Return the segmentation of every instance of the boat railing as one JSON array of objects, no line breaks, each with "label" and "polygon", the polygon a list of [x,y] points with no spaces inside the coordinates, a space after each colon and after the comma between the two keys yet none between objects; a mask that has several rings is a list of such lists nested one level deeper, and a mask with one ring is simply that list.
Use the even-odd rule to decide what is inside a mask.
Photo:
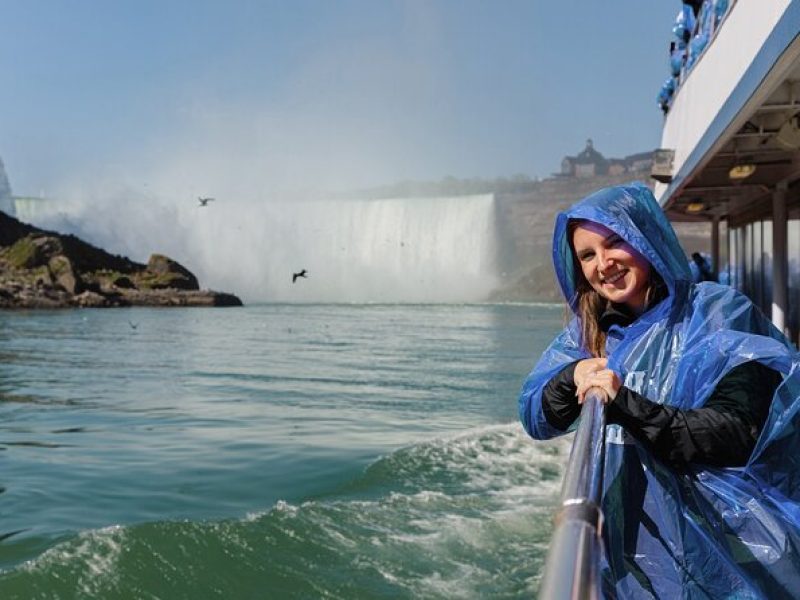
[{"label": "boat railing", "polygon": [[605,394],[600,388],[591,388],[585,396],[579,425],[573,443],[562,487],[560,507],[555,519],[555,529],[552,537],[541,584],[539,597],[544,600],[581,599],[601,598],[600,587],[599,566],[601,554],[601,534],[603,517],[601,509],[601,501],[605,447]]}]

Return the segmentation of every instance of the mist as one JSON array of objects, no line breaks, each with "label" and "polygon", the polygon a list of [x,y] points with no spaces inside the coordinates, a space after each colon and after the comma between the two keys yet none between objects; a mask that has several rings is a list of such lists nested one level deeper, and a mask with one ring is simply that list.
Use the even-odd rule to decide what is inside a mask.
[{"label": "mist", "polygon": [[[264,86],[275,74],[227,70],[232,56],[215,57],[202,73],[172,81],[160,91],[157,111],[115,146],[113,142],[121,134],[111,108],[97,118],[111,118],[106,129],[98,121],[84,142],[68,159],[69,170],[48,185],[48,200],[33,220],[35,225],[76,235],[107,250],[144,262],[152,252],[164,253],[196,273],[202,286],[241,295],[246,301],[451,302],[484,300],[496,283],[493,198],[489,197],[357,201],[329,199],[332,193],[347,199],[347,191],[399,181],[423,173],[440,180],[448,160],[464,159],[452,135],[461,127],[450,111],[456,102],[436,12],[418,2],[403,5],[402,36],[388,37],[364,32],[308,49],[279,66],[263,57],[264,70],[283,70],[279,85]],[[291,274],[307,268],[309,277],[293,284]],[[207,207],[198,207],[197,197],[215,197]]]},{"label": "mist", "polygon": [[[150,253],[164,253],[196,273],[203,287],[235,293],[248,302],[471,302],[484,301],[498,283],[494,196],[373,200],[307,200],[260,202],[215,199],[204,206],[194,203],[170,204],[152,197],[120,191],[101,200],[52,203],[32,220],[38,226],[76,235],[111,252],[145,263]],[[293,282],[292,275],[306,268],[308,276]]]}]

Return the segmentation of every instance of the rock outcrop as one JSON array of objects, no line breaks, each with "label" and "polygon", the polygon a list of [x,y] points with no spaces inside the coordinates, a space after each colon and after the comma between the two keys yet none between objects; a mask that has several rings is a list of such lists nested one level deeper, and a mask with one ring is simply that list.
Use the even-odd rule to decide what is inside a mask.
[{"label": "rock outcrop", "polygon": [[124,257],[108,253],[71,235],[64,235],[35,228],[0,211],[0,308],[116,307],[121,306],[241,306],[241,300],[232,294],[200,289],[197,278],[183,266],[167,257],[159,254],[152,255],[147,265],[134,262]]}]

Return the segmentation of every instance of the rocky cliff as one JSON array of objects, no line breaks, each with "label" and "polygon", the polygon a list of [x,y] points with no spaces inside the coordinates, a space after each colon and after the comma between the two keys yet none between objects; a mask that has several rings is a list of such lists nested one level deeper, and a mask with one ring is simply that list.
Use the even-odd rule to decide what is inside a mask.
[{"label": "rocky cliff", "polygon": [[146,265],[134,262],[124,257],[110,254],[73,236],[42,230],[23,223],[0,211],[0,308],[33,308],[143,306],[238,306],[242,304],[239,298],[231,294],[199,289],[197,278],[181,265],[165,256],[153,254]]}]

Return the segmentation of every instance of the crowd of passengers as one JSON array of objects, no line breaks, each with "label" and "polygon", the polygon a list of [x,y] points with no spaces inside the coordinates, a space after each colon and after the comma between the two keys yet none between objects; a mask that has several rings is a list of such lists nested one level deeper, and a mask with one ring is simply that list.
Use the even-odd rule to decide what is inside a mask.
[{"label": "crowd of passengers", "polygon": [[683,2],[672,29],[675,39],[671,41],[669,49],[670,75],[663,85],[657,97],[658,104],[664,114],[668,112],[673,98],[682,80],[691,70],[709,43],[715,31],[727,13],[731,3],[727,0],[693,0]]}]

